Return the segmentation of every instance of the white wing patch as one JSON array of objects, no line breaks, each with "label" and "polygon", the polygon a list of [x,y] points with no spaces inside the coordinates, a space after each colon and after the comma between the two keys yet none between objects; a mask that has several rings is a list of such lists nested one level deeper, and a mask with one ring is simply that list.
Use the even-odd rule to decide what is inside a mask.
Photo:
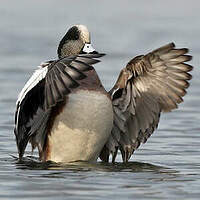
[{"label": "white wing patch", "polygon": [[48,70],[49,62],[44,62],[46,63],[41,63],[40,66],[37,67],[40,69],[35,70],[35,71],[28,81],[26,83],[24,87],[21,91],[16,102],[17,107],[18,107],[17,111],[17,115],[15,128],[17,129],[18,125],[18,121],[20,109],[20,105],[22,101],[28,92],[35,86],[40,82],[38,81],[40,81],[45,78],[46,75]]},{"label": "white wing patch", "polygon": [[48,70],[48,65],[44,66],[46,67],[41,67],[42,65],[41,66],[40,64],[39,69],[35,70],[35,71],[31,77],[27,82],[24,87],[21,91],[19,95],[17,100],[16,105],[20,105],[22,101],[28,92],[35,86],[40,82],[38,81],[40,81],[45,78],[46,75]]}]

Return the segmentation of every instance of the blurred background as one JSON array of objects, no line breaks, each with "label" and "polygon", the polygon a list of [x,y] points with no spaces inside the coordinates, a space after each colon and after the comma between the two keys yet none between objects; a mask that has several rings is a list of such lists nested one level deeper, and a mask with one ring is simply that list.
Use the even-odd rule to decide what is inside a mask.
[{"label": "blurred background", "polygon": [[[154,0],[148,1],[142,0],[138,1],[126,0],[121,1],[109,0],[86,0],[82,1],[74,0],[43,0],[15,1],[1,0],[0,9],[0,143],[0,199],[56,199],[112,199],[199,199],[200,192],[200,138],[199,133],[200,128],[199,93],[200,76],[199,66],[200,44],[199,40],[200,32],[200,4],[198,0],[184,1],[178,0],[162,1]],[[90,29],[93,45],[97,51],[107,54],[96,67],[98,73],[103,83],[108,90],[112,87],[120,71],[130,59],[138,55],[143,54],[170,42],[175,42],[176,47],[189,47],[193,60],[189,63],[195,67],[192,72],[193,78],[184,102],[180,105],[178,110],[162,116],[158,129],[154,135],[135,154],[127,165],[119,164],[122,160],[119,154],[117,158],[118,163],[114,165],[107,165],[102,163],[73,166],[47,166],[39,165],[32,160],[20,164],[11,156],[18,156],[13,132],[14,122],[15,102],[20,91],[37,66],[43,61],[57,58],[56,52],[59,42],[68,29],[75,24],[84,24]]]}]

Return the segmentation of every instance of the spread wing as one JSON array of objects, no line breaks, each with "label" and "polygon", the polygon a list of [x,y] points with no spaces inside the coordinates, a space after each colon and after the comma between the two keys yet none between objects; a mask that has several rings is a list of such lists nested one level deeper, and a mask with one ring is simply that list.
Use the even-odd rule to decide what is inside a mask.
[{"label": "spread wing", "polygon": [[121,71],[117,81],[113,88],[109,92],[111,96],[114,110],[114,123],[111,136],[104,147],[101,153],[100,158],[105,161],[108,161],[109,155],[112,152],[114,162],[118,149],[120,149],[124,163],[128,161],[135,149],[139,147],[141,143],[145,143],[157,127],[159,120],[160,114],[162,111],[167,112],[178,107],[176,106],[183,101],[182,97],[186,94],[186,89],[189,85],[188,80],[190,80],[191,76],[188,72],[192,70],[193,67],[183,62],[190,61],[192,57],[186,54],[189,50],[185,48],[181,49],[175,49],[175,44],[171,43],[144,55],[136,57],[129,62],[125,68]]},{"label": "spread wing", "polygon": [[17,107],[15,115],[15,127],[14,132],[16,137],[16,141],[18,149],[19,156],[21,159],[23,155],[28,142],[30,141],[34,149],[37,145],[40,151],[42,149],[45,141],[47,128],[47,123],[50,116],[52,108],[57,105],[58,102],[62,102],[69,93],[75,88],[79,87],[79,80],[86,78],[85,72],[93,69],[92,65],[100,61],[96,59],[104,55],[105,54],[81,54],[81,55],[66,57],[59,60],[48,62],[43,65],[37,70],[35,72],[26,84],[19,95],[17,102]]}]

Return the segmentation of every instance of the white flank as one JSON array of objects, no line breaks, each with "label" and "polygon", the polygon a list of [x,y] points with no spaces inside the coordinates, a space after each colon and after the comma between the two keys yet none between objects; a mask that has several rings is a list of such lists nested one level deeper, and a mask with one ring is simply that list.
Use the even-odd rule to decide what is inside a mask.
[{"label": "white flank", "polygon": [[[20,105],[22,101],[28,92],[42,80],[46,75],[48,70],[48,66],[47,63],[43,63],[42,62],[40,66],[37,66],[40,68],[36,70],[35,71],[28,81],[27,82],[24,87],[21,91],[16,102],[17,107],[18,106],[16,123],[15,126],[16,130],[18,127],[18,121],[20,110],[21,109]],[[47,66],[42,68],[42,65],[44,66],[44,64],[47,64],[45,65]]]},{"label": "white flank", "polygon": [[111,133],[111,130],[113,126],[113,114],[112,103],[108,96],[99,92],[95,91],[87,91],[83,90],[74,94],[70,94],[68,98],[67,104],[64,109],[56,118],[53,125],[51,133],[48,138],[49,142],[49,155],[48,159],[56,162],[60,162],[87,161],[96,161],[103,147]]},{"label": "white flank", "polygon": [[48,70],[48,64],[47,66],[42,68],[42,67],[39,66],[39,69],[35,70],[35,71],[28,81],[27,82],[24,87],[21,91],[19,95],[17,100],[16,105],[21,104],[22,101],[28,92],[35,86],[40,82],[38,81],[40,81],[45,78],[46,75]]}]

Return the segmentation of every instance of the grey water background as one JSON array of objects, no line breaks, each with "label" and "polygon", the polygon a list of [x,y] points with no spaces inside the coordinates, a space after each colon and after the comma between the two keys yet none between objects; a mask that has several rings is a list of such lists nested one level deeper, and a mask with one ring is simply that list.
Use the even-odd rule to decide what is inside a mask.
[{"label": "grey water background", "polygon": [[[48,0],[13,1],[1,0],[0,5],[0,199],[92,199],[193,199],[200,199],[200,113],[199,106],[200,98],[199,94],[200,74],[199,68],[200,48],[200,4],[198,0],[184,1],[180,0],[170,1],[146,0],[136,1],[126,0],[122,1],[110,0],[92,1],[88,0],[80,1]],[[190,64],[194,66],[190,89],[179,109],[167,114],[162,115],[158,129],[149,140],[136,151],[128,164],[123,164],[119,153],[116,165],[110,164],[104,164],[100,162],[94,164],[80,163],[68,165],[61,165],[50,163],[42,164],[37,162],[37,153],[32,157],[26,157],[25,162],[19,162],[12,156],[17,156],[14,134],[13,135],[15,103],[19,92],[38,64],[42,61],[55,58],[58,43],[69,27],[74,24],[86,24],[91,31],[93,46],[100,52],[104,52],[108,55],[95,67],[103,83],[108,90],[112,87],[122,67],[132,58],[137,55],[142,54],[168,43],[174,41],[178,47],[188,47],[194,57]],[[30,150],[27,155],[31,155]]]}]

